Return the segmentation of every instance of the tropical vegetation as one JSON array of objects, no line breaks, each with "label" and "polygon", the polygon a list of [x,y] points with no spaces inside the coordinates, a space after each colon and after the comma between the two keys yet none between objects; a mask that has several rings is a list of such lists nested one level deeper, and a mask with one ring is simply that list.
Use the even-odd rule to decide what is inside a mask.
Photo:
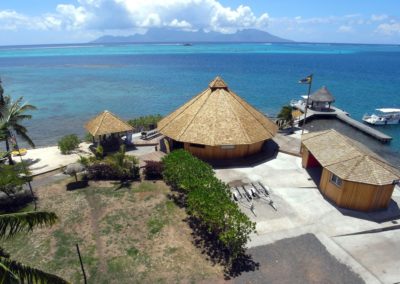
[{"label": "tropical vegetation", "polygon": [[284,105],[277,116],[280,121],[281,121],[280,124],[279,123],[281,129],[289,126],[289,127],[293,128],[294,124],[293,111],[293,107],[289,105],[286,105],[285,107]]},{"label": "tropical vegetation", "polygon": [[63,155],[69,154],[73,151],[79,147],[80,141],[80,140],[77,135],[73,134],[69,134],[62,137],[58,142],[58,147]]},{"label": "tropical vegetation", "polygon": [[[0,140],[5,141],[8,154],[9,163],[13,164],[12,156],[10,152],[11,148],[10,141],[13,137],[13,133],[15,133],[31,146],[34,147],[34,143],[28,135],[28,131],[22,124],[22,122],[28,119],[32,119],[32,116],[26,112],[37,109],[32,105],[23,102],[23,96],[14,101],[10,96],[4,95],[2,94],[0,98]],[[0,93],[3,92],[1,88]]]},{"label": "tropical vegetation", "polygon": [[250,234],[255,231],[255,224],[241,211],[236,203],[232,201],[228,186],[216,177],[212,169],[209,165],[193,156],[188,152],[184,150],[177,150],[172,152],[163,158],[164,167],[165,167],[163,174],[165,181],[175,188],[182,191],[185,195],[187,209],[189,214],[200,222],[210,233],[216,237],[221,247],[229,252],[229,261],[235,260],[239,256],[243,254],[245,250],[245,246],[249,239]]},{"label": "tropical vegetation", "polygon": [[103,157],[102,152],[101,150],[97,151],[101,153],[100,153],[88,158],[84,157],[80,158],[79,162],[86,167],[86,178],[90,180],[128,180],[137,179],[139,176],[139,169],[138,165],[139,163],[136,157],[132,156],[126,154],[126,150],[124,145],[122,145],[118,152]]},{"label": "tropical vegetation", "polygon": [[[65,280],[55,275],[30,267],[10,258],[10,255],[0,246],[0,283],[68,283]],[[0,215],[0,240],[3,240],[15,237],[19,233],[30,233],[35,227],[48,226],[53,225],[57,220],[57,215],[51,212],[28,212],[5,214]]]},{"label": "tropical vegetation", "polygon": [[154,161],[148,160],[150,161],[145,161],[144,171],[143,171],[145,178],[151,180],[162,179],[163,165],[163,163],[158,161]]},{"label": "tropical vegetation", "polygon": [[149,130],[155,128],[157,124],[162,118],[163,117],[159,114],[155,114],[157,115],[150,115],[142,116],[129,120],[128,123],[129,124],[133,127],[134,127],[134,131],[137,132]]}]

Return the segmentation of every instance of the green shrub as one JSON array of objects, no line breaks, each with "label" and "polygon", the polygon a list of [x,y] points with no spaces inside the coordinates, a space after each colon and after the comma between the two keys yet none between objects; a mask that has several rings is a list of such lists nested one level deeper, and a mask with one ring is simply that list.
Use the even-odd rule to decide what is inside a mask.
[{"label": "green shrub", "polygon": [[156,127],[159,120],[160,121],[162,118],[163,117],[159,114],[155,114],[157,115],[150,115],[138,117],[130,120],[127,122],[133,127],[134,127],[135,132],[141,132],[139,131],[149,130]]},{"label": "green shrub", "polygon": [[187,209],[189,214],[199,220],[202,225],[206,227],[209,232],[215,235],[221,244],[230,254],[231,260],[236,258],[245,251],[245,246],[251,233],[255,231],[255,224],[241,211],[236,203],[231,200],[228,186],[216,177],[212,169],[209,165],[193,156],[185,150],[177,150],[169,154],[163,158],[164,169],[163,174],[165,181],[186,194]]},{"label": "green shrub", "polygon": [[187,192],[196,187],[204,181],[204,179],[214,175],[212,167],[206,163],[196,158],[186,151],[182,149],[181,150],[177,150],[164,157],[162,161],[164,166],[163,176],[166,182],[175,188]]},{"label": "green shrub", "polygon": [[93,135],[89,134],[91,133],[86,133],[84,139],[85,142],[92,143],[93,141]]},{"label": "green shrub", "polygon": [[139,172],[138,161],[136,157],[132,156],[126,155],[124,146],[121,146],[120,150],[116,153],[112,155],[108,156],[102,160],[97,160],[81,158],[80,162],[87,166],[87,178],[97,180],[130,180],[139,178]]},{"label": "green shrub", "polygon": [[58,147],[63,155],[68,154],[72,151],[78,148],[80,141],[76,134],[71,134],[63,137],[58,141]]},{"label": "green shrub", "polygon": [[95,155],[96,159],[100,160],[103,159],[104,155],[104,150],[102,146],[102,145],[99,144],[96,148],[95,151]]}]

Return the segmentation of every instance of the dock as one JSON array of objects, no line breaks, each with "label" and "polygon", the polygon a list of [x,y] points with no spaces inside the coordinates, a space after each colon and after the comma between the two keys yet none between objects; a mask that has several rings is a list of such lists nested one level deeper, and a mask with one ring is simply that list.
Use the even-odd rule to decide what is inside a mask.
[{"label": "dock", "polygon": [[[305,119],[322,118],[335,118],[339,120],[376,139],[383,143],[387,143],[391,141],[392,137],[385,134],[369,126],[350,117],[349,113],[335,107],[331,106],[330,111],[318,111],[307,107],[307,118],[304,114],[299,117],[297,121],[299,125],[303,123]],[[299,110],[304,113],[305,111],[305,104],[295,104],[293,107]]]}]

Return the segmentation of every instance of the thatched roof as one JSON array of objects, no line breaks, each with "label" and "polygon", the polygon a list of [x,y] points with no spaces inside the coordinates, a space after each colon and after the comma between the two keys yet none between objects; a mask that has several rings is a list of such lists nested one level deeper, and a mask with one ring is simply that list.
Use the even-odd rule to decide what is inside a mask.
[{"label": "thatched roof", "polygon": [[312,94],[310,95],[309,99],[314,102],[326,102],[331,103],[335,102],[335,99],[326,86],[322,86],[321,88]]},{"label": "thatched roof", "polygon": [[116,133],[120,133],[129,131],[133,131],[132,126],[122,120],[114,114],[106,110],[86,123],[85,127],[90,134],[94,136]]},{"label": "thatched roof", "polygon": [[158,130],[163,134],[177,141],[214,146],[219,145],[234,145],[251,144],[269,139],[275,136],[278,128],[273,122],[230,90],[226,84],[220,77],[216,77],[209,85],[209,87],[163,119],[158,124]]},{"label": "thatched roof", "polygon": [[395,168],[379,157],[375,154],[372,154],[357,146],[354,141],[332,129],[330,130],[310,133],[302,135],[302,143],[312,154],[322,166],[342,179],[357,182],[378,185],[392,184],[394,180],[400,179],[400,172]]}]

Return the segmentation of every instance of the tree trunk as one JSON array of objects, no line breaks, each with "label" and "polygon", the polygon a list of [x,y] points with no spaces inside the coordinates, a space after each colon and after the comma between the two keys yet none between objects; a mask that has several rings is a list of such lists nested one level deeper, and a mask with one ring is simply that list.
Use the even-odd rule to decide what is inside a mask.
[{"label": "tree trunk", "polygon": [[9,164],[11,165],[15,164],[14,163],[12,159],[12,153],[10,151],[10,147],[8,139],[8,136],[7,136],[5,141],[6,143],[6,151],[8,152],[7,156],[8,154]]},{"label": "tree trunk", "polygon": [[77,182],[78,182],[77,173],[75,172],[74,174],[76,181]]}]

